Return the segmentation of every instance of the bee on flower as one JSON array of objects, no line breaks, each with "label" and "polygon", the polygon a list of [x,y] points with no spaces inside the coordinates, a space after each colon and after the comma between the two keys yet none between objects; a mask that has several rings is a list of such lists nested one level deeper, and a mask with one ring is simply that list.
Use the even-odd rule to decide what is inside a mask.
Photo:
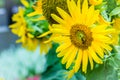
[{"label": "bee on flower", "polygon": [[[108,51],[111,51],[112,49],[111,45],[115,45],[113,44],[114,38],[113,33],[116,33],[114,28],[113,27],[109,27],[107,22],[106,24],[101,21],[100,23],[99,19],[103,16],[100,17],[100,11],[95,9],[95,5],[98,5],[99,2],[99,4],[103,1],[101,0],[90,0],[91,4],[94,4],[89,6],[88,0],[83,0],[83,2],[81,5],[81,0],[77,0],[77,2],[76,2],[73,0],[66,0],[67,2],[67,4],[68,12],[64,10],[59,7],[56,8],[59,14],[60,15],[52,14],[51,13],[51,17],[58,23],[52,25],[49,30],[49,31],[39,36],[40,37],[44,36],[51,33],[52,35],[48,41],[47,42],[51,41],[59,43],[59,45],[56,50],[57,54],[58,53],[57,57],[62,57],[62,64],[66,64],[66,69],[70,69],[69,73],[68,74],[68,79],[70,79],[73,75],[75,73],[79,71],[81,71],[85,73],[87,73],[88,66],[90,63],[91,70],[93,70],[94,66],[95,63],[99,64],[103,64],[103,62],[104,56],[108,54],[107,50]],[[71,68],[72,65],[72,70]]]}]

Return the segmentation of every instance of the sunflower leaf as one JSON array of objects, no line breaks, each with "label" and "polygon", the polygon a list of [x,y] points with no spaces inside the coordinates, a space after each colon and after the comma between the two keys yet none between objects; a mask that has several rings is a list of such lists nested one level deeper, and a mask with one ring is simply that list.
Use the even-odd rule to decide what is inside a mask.
[{"label": "sunflower leaf", "polygon": [[93,70],[94,71],[89,72],[86,77],[86,80],[118,80],[117,72],[112,65],[108,64],[110,63],[106,61],[103,65],[101,65]]},{"label": "sunflower leaf", "polygon": [[111,11],[109,15],[111,16],[120,14],[120,7],[117,7]]},{"label": "sunflower leaf", "polygon": [[[48,70],[43,74],[42,73],[41,80],[66,80],[67,74],[66,75],[67,70],[62,69],[62,65],[59,63],[57,63],[57,64],[52,67],[52,68]],[[75,76],[74,76],[69,80],[77,80]]]},{"label": "sunflower leaf", "polygon": [[108,9],[107,7],[108,14],[109,13],[117,6],[116,1],[117,0],[106,0],[107,2]]},{"label": "sunflower leaf", "polygon": [[55,53],[56,48],[58,45],[57,44],[53,44],[53,48],[49,51],[47,57],[46,55],[47,61],[47,65],[48,67],[51,66],[55,65],[58,61],[59,63],[59,60],[56,55],[56,51]]},{"label": "sunflower leaf", "polygon": [[120,69],[120,47],[118,46],[113,47],[116,49],[116,53],[114,53],[113,52],[114,56],[110,56],[112,57],[108,60],[110,60],[110,65],[111,65],[116,69]]}]

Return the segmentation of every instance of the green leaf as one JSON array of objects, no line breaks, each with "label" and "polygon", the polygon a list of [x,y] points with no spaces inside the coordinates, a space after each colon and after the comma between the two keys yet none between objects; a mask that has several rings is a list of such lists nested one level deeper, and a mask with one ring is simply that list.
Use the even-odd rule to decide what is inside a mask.
[{"label": "green leaf", "polygon": [[86,77],[87,79],[85,80],[118,80],[117,72],[114,68],[114,67],[109,64],[110,63],[106,61],[103,65],[98,65],[100,66],[96,68],[92,71],[88,73]]},{"label": "green leaf", "polygon": [[77,72],[75,75],[77,79],[78,80],[86,80],[85,76],[80,72]]},{"label": "green leaf", "polygon": [[116,6],[116,0],[106,0],[107,2],[108,9],[107,7],[108,14],[109,13],[115,8],[116,8],[117,4]]},{"label": "green leaf", "polygon": [[100,11],[101,12],[107,9],[106,2],[102,2],[100,5],[96,5],[95,8],[95,9],[99,9]]},{"label": "green leaf", "polygon": [[[111,64],[114,68],[119,69],[120,69],[120,47],[116,47],[115,49],[116,49],[118,53],[115,53],[115,55],[110,57],[109,61],[110,59],[110,66]],[[118,48],[118,49],[117,50],[117,48]]]},{"label": "green leaf", "polygon": [[118,17],[120,17],[120,14],[118,14]]},{"label": "green leaf", "polygon": [[111,16],[120,14],[120,7],[117,7],[111,11],[109,15]]},{"label": "green leaf", "polygon": [[[66,70],[62,69],[62,64],[61,64],[58,62],[55,66],[54,64],[52,68],[47,70],[43,75],[42,73],[41,80],[66,80],[66,76],[67,76],[66,72],[68,72]],[[75,76],[74,76],[69,80],[77,80]]]},{"label": "green leaf", "polygon": [[111,21],[111,17],[108,17],[108,14],[105,10],[101,12],[101,14],[104,18],[106,21]]},{"label": "green leaf", "polygon": [[57,44],[53,44],[52,47],[52,48],[48,53],[46,56],[47,60],[47,66],[51,66],[55,64],[57,62],[59,62],[59,58],[57,58],[57,53],[55,52],[56,48],[58,45]]}]

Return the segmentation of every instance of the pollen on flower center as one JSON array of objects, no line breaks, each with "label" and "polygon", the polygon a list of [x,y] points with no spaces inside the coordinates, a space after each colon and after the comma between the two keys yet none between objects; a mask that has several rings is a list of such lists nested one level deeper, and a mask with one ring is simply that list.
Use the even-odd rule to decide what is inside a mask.
[{"label": "pollen on flower center", "polygon": [[70,38],[72,43],[77,47],[82,49],[86,49],[90,46],[93,39],[92,37],[92,33],[88,27],[84,25],[78,24],[74,25],[73,25],[70,31]]}]

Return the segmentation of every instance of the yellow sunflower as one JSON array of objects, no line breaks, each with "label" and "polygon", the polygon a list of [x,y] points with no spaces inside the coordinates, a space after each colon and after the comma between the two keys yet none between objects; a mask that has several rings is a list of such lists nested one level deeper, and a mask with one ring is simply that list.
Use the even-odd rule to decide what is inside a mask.
[{"label": "yellow sunflower", "polygon": [[[42,14],[42,8],[40,7],[41,5],[41,0],[40,2],[38,1],[36,5],[37,6],[30,7],[28,2],[25,0],[21,0],[21,1],[25,7],[26,8],[19,7],[18,13],[14,14],[12,18],[12,19],[15,23],[11,25],[10,26],[12,32],[17,35],[20,39],[19,39],[15,42],[20,43],[22,43],[23,47],[27,48],[29,50],[35,50],[39,44],[40,46],[40,53],[47,53],[51,47],[52,44],[51,43],[47,44],[43,43],[43,39],[47,40],[46,39],[48,38],[37,38],[37,37],[34,32],[34,25],[30,25],[32,23],[32,20],[34,24],[36,21],[36,25],[39,20],[40,23],[40,20],[45,20]],[[34,11],[27,14],[26,13],[26,9],[27,11],[26,6],[28,9],[28,6],[30,10],[30,8],[34,9]],[[40,15],[39,17],[35,18],[32,19],[33,16],[37,16],[35,15]],[[31,21],[31,23],[29,22],[28,21],[29,18],[29,21]]]},{"label": "yellow sunflower", "polygon": [[67,0],[67,4],[69,12],[69,14],[67,13],[62,9],[58,7],[57,6],[57,10],[59,14],[61,17],[58,16],[54,14],[51,14],[52,18],[59,24],[53,24],[49,32],[46,33],[42,35],[42,36],[50,33],[51,31],[52,35],[57,35],[55,36],[51,36],[53,37],[49,39],[51,40],[56,42],[56,41],[60,44],[56,51],[59,54],[56,56],[60,57],[64,57],[62,59],[62,64],[66,64],[66,69],[68,69],[73,63],[73,67],[71,71],[70,72],[69,77],[70,77],[76,72],[80,69],[85,73],[87,72],[87,67],[89,62],[92,70],[94,66],[94,62],[99,63],[97,64],[102,64],[103,62],[102,60],[104,57],[106,50],[110,51],[112,50],[111,46],[113,37],[112,38],[111,33],[113,33],[116,31],[112,28],[110,28],[104,24],[98,24],[99,18],[99,10],[95,10],[94,7],[94,5],[90,6],[88,6],[88,2],[89,1],[85,0],[84,1],[82,5],[80,4],[80,0],[77,1],[77,5],[74,0]]},{"label": "yellow sunflower", "polygon": [[32,30],[27,29],[27,24],[25,20],[23,14],[24,16],[24,9],[20,7],[19,8],[19,12],[15,14],[14,15],[12,18],[12,20],[16,22],[17,23],[15,23],[11,25],[10,24],[10,28],[12,28],[12,30],[11,30],[14,34],[19,35],[17,36],[21,38],[16,41],[18,43],[20,43],[21,42],[23,46],[30,50],[35,50],[37,46],[38,42],[35,38],[34,40],[34,36],[29,32],[32,31]]}]

